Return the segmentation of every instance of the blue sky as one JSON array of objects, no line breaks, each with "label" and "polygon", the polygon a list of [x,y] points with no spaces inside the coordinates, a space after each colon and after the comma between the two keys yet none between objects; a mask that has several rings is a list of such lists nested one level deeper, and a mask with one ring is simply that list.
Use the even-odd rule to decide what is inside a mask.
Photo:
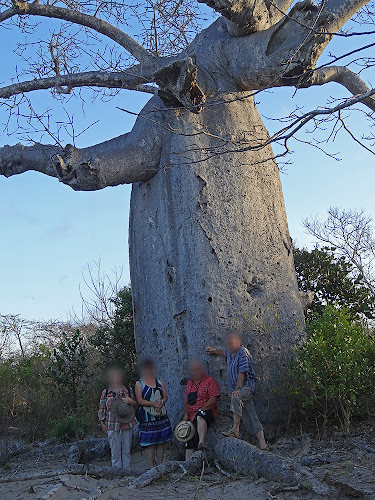
[{"label": "blue sky", "polygon": [[[29,173],[7,179],[0,178],[0,312],[17,314],[32,319],[66,318],[72,308],[79,311],[81,302],[79,287],[88,264],[101,259],[103,270],[123,267],[123,283],[128,283],[129,279],[127,242],[130,186],[121,186],[90,193],[75,192],[55,180],[36,173]],[[281,175],[291,236],[300,245],[312,245],[311,237],[305,234],[301,218],[319,214],[323,216],[328,207],[361,208],[375,218],[375,198],[373,192],[375,183],[374,156],[359,146],[346,133],[341,133],[334,142],[325,146],[330,153],[339,153],[340,162],[303,143],[291,142],[293,154],[287,158],[292,162]],[[63,105],[70,113],[74,113],[76,130],[80,131],[99,119],[97,123],[78,138],[77,145],[83,147],[129,131],[134,121],[133,117],[118,110],[117,105],[138,112],[149,97],[126,90],[111,100],[90,102],[91,91],[84,91],[82,95],[87,102],[82,113],[80,99],[71,99]],[[335,84],[330,84],[325,87],[300,91],[293,97],[293,89],[279,89],[259,95],[259,111],[265,116],[279,117],[287,114],[297,105],[305,105],[308,110],[324,104],[329,96],[344,97],[348,92]],[[13,75],[16,62],[13,52],[16,40],[25,35],[2,29],[0,36],[4,72],[1,76],[2,82],[8,82]],[[63,119],[64,113],[63,106],[50,98],[47,92],[39,92],[32,95],[34,109],[39,110],[51,106],[57,119]],[[358,113],[354,113],[347,123],[360,136],[370,134],[369,123]],[[329,49],[337,55],[353,48],[361,42],[356,39],[335,41]],[[15,136],[8,136],[3,129],[0,136],[0,145],[19,142]],[[375,73],[366,72],[364,78],[375,83]],[[298,136],[305,141],[311,137],[307,132]],[[267,121],[271,130],[276,130],[277,123]],[[0,109],[1,122],[6,119],[5,112]]]}]

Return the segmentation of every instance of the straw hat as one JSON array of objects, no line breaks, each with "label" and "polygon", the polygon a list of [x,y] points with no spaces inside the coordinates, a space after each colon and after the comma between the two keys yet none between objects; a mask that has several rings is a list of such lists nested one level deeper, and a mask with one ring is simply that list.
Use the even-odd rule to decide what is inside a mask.
[{"label": "straw hat", "polygon": [[121,398],[112,402],[111,407],[111,411],[116,420],[120,422],[125,424],[130,422],[134,418],[135,414],[134,406],[123,402]]},{"label": "straw hat", "polygon": [[195,434],[195,427],[191,421],[187,421],[183,420],[176,425],[174,432],[174,435],[177,440],[181,442],[186,442],[193,438]]}]

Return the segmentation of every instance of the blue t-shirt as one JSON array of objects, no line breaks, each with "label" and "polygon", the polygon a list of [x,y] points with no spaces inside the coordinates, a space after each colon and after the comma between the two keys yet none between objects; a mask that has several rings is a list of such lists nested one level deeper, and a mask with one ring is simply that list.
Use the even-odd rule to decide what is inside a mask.
[{"label": "blue t-shirt", "polygon": [[228,383],[231,393],[235,390],[239,373],[245,373],[245,378],[243,384],[246,387],[250,387],[253,392],[256,390],[257,384],[257,378],[253,367],[252,358],[247,348],[242,346],[233,357],[230,351],[225,351],[227,362]]}]

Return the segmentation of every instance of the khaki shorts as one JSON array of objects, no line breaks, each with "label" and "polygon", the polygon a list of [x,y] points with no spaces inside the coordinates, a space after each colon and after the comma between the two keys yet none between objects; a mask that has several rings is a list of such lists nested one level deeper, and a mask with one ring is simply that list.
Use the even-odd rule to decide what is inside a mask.
[{"label": "khaki shorts", "polygon": [[240,397],[238,398],[231,397],[230,411],[239,416],[243,418],[244,425],[249,433],[253,435],[263,430],[262,424],[260,422],[257,415],[254,404],[252,391],[250,387],[242,387],[240,391]]}]

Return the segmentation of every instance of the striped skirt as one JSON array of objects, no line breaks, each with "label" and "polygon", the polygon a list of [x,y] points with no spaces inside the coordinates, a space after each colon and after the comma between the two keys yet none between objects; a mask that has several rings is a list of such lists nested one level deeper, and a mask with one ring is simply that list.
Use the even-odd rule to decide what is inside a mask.
[{"label": "striped skirt", "polygon": [[140,432],[140,446],[148,446],[163,443],[172,439],[172,431],[170,422],[168,416],[164,416],[148,422],[141,422],[139,426]]}]

